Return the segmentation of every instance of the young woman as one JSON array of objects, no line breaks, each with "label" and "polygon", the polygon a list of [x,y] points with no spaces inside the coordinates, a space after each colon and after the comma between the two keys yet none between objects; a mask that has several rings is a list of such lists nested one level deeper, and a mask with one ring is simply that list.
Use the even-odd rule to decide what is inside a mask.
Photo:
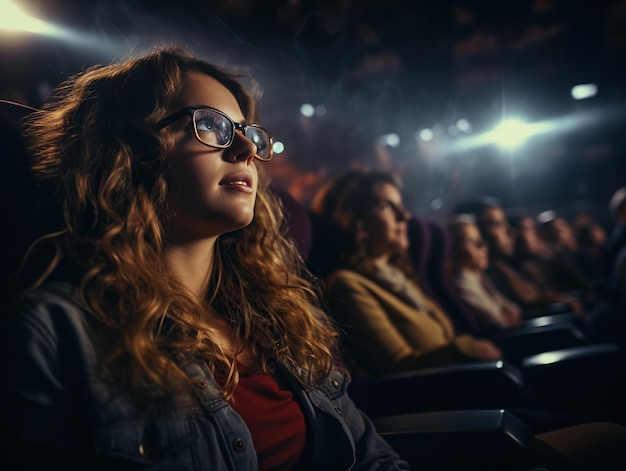
[{"label": "young woman", "polygon": [[[325,277],[326,300],[330,312],[345,331],[345,343],[354,360],[356,373],[372,376],[464,361],[493,360],[501,358],[501,352],[493,343],[466,335],[456,336],[451,321],[435,302],[425,295],[411,269],[408,259],[409,243],[407,225],[410,215],[403,206],[400,184],[390,175],[382,172],[366,172],[345,182],[342,178],[337,178],[336,183],[350,187],[342,192],[325,190],[330,194],[343,194],[328,217],[341,227],[349,240],[343,243],[343,266]],[[319,199],[320,208],[325,207]]]},{"label": "young woman", "polygon": [[4,469],[209,469],[213,470],[364,469],[408,469],[346,395],[347,377],[332,363],[336,332],[319,308],[319,302],[293,243],[284,236],[279,202],[269,191],[259,164],[272,158],[272,136],[256,123],[255,102],[238,77],[175,48],[161,48],[145,56],[87,70],[60,86],[44,110],[32,114],[23,126],[31,144],[34,172],[53,188],[60,219],[35,245],[26,265],[35,276],[27,289],[14,300],[1,325],[1,372],[5,380],[1,395]]},{"label": "young woman", "polygon": [[484,273],[489,265],[489,256],[487,244],[483,239],[477,226],[472,216],[467,215],[457,217],[450,220],[447,225],[451,238],[452,251],[451,258],[451,267],[453,282],[461,297],[470,309],[481,331],[486,333],[491,331],[503,329],[517,325],[522,320],[521,308],[504,296]]}]

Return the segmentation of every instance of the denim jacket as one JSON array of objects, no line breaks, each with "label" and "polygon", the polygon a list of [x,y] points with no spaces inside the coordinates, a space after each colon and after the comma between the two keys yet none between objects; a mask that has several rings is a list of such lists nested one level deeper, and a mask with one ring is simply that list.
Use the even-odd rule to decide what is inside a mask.
[{"label": "denim jacket", "polygon": [[[0,459],[0,469],[22,469],[207,470],[257,470],[257,460],[250,433],[243,420],[227,403],[206,364],[202,361],[187,368],[187,374],[201,378],[201,410],[184,414],[170,406],[156,401],[140,404],[97,376],[95,372],[95,352],[90,332],[90,316],[85,315],[71,285],[57,283],[48,285],[20,298],[0,326],[0,373],[4,379],[0,404],[4,441]],[[376,432],[370,420],[356,408],[346,392],[348,378],[339,370],[334,370],[318,389],[306,392],[293,377],[289,377],[295,398],[301,406],[307,426],[307,442],[301,462],[305,469],[326,470],[403,470],[409,468]]]}]

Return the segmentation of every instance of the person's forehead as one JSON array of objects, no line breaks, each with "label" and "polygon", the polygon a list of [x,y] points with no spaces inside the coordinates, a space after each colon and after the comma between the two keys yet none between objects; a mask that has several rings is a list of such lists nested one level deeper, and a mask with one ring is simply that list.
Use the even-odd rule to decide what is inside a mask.
[{"label": "person's forehead", "polygon": [[486,210],[484,216],[485,220],[490,221],[500,221],[505,219],[505,217],[504,213],[502,209],[497,207],[491,207]]},{"label": "person's forehead", "polygon": [[208,106],[219,110],[225,113],[235,121],[240,121],[244,119],[240,106],[232,92],[220,82],[211,76],[197,72],[191,72],[186,77],[178,99],[178,107],[199,106]]},{"label": "person's forehead", "polygon": [[463,230],[465,237],[478,235],[480,234],[478,228],[475,224],[471,223],[469,223],[463,226]]},{"label": "person's forehead", "polygon": [[520,220],[520,224],[519,224],[522,229],[532,229],[535,227],[535,223],[533,219],[529,217],[525,217]]},{"label": "person's forehead", "polygon": [[374,195],[379,198],[384,197],[384,198],[393,197],[397,199],[401,199],[401,193],[399,189],[394,185],[388,182],[381,182],[374,185],[373,192]]},{"label": "person's forehead", "polygon": [[566,229],[568,225],[565,220],[561,218],[557,218],[554,222],[554,227],[560,229]]}]

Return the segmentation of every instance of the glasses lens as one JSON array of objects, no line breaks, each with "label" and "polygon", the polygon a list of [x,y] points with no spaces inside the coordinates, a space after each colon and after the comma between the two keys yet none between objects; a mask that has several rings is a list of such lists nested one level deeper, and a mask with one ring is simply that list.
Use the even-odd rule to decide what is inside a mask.
[{"label": "glasses lens", "polygon": [[263,129],[259,127],[253,126],[247,126],[245,133],[246,138],[252,141],[256,145],[257,149],[257,156],[261,159],[265,160],[269,160],[272,156],[271,148],[272,146],[272,140],[269,134]]},{"label": "glasses lens", "polygon": [[200,109],[195,111],[194,116],[194,121],[197,134],[200,141],[210,146],[214,146],[222,148],[230,145],[232,141],[234,131],[232,123],[224,116],[212,110],[206,109]]}]

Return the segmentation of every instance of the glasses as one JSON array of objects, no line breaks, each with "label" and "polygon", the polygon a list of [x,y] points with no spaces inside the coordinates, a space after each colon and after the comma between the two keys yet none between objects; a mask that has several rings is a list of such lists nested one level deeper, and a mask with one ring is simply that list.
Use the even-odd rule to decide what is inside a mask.
[{"label": "glasses", "polygon": [[256,147],[255,157],[263,161],[269,161],[273,156],[273,138],[267,130],[255,124],[244,124],[235,122],[228,116],[219,110],[207,107],[200,108],[196,107],[187,107],[176,112],[157,123],[157,128],[162,129],[166,127],[185,116],[191,116],[196,138],[202,143],[210,147],[222,149],[230,147],[234,140],[236,130],[240,130],[246,138],[254,143]]},{"label": "glasses", "polygon": [[397,205],[391,201],[387,200],[380,200],[375,204],[374,209],[380,211],[387,209],[391,209],[395,216],[397,222],[404,221],[408,221],[411,216],[409,212],[401,205]]},{"label": "glasses", "polygon": [[477,249],[481,249],[487,246],[486,240],[478,239],[479,240],[471,239],[468,238],[464,240],[465,244],[471,245],[472,246]]},{"label": "glasses", "polygon": [[507,221],[505,220],[488,220],[490,221],[486,221],[486,226],[493,228],[508,227],[509,225]]}]

